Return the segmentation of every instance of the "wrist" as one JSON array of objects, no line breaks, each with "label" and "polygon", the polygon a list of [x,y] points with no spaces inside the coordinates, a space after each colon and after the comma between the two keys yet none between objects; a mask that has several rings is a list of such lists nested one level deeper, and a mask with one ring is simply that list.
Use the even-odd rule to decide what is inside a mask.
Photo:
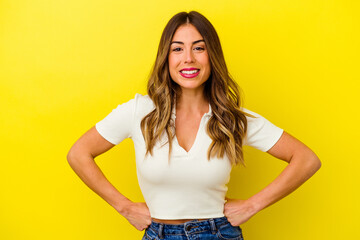
[{"label": "wrist", "polygon": [[126,214],[130,211],[131,205],[134,203],[128,199],[125,199],[121,201],[113,207],[120,213],[120,214],[124,216],[124,215],[128,215]]},{"label": "wrist", "polygon": [[246,203],[248,207],[247,208],[249,212],[251,215],[255,215],[257,213],[262,210],[261,205],[257,203],[257,202],[250,198],[246,200]]}]

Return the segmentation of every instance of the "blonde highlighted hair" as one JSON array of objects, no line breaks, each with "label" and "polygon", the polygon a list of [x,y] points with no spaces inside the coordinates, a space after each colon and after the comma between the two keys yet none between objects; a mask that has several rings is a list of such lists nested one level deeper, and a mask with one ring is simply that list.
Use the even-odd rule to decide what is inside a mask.
[{"label": "blonde highlighted hair", "polygon": [[141,130],[144,137],[147,151],[146,154],[151,154],[156,142],[160,140],[163,134],[166,133],[169,145],[169,161],[172,148],[172,142],[175,133],[174,128],[174,124],[171,118],[174,103],[176,95],[181,95],[181,87],[171,79],[169,71],[168,60],[168,56],[170,48],[170,44],[174,34],[181,25],[187,24],[191,24],[197,29],[204,39],[208,53],[211,69],[211,73],[208,80],[204,84],[204,95],[211,105],[212,115],[207,124],[206,130],[212,141],[207,153],[208,160],[213,157],[223,158],[225,153],[232,164],[236,165],[240,163],[244,165],[243,151],[242,147],[244,138],[247,130],[247,121],[246,116],[252,116],[240,110],[242,103],[238,85],[232,78],[227,68],[218,36],[212,24],[201,14],[195,11],[188,12],[181,12],[173,16],[166,25],[161,37],[156,58],[147,86],[147,93],[155,105],[155,109],[143,118],[141,122]]}]

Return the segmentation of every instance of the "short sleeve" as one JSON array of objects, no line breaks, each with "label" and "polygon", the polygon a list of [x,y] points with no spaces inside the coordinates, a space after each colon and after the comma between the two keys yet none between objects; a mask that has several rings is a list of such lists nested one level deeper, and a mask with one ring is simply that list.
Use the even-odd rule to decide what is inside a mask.
[{"label": "short sleeve", "polygon": [[127,138],[132,138],[132,133],[135,113],[138,94],[136,94],[134,99],[132,99],[127,102],[123,103],[119,105],[114,109],[103,119],[97,123],[96,123],[95,127],[101,136],[105,138],[108,141],[115,145],[119,144],[122,141]]},{"label": "short sleeve", "polygon": [[242,111],[249,113],[256,117],[254,118],[246,116],[248,122],[247,127],[247,133],[245,139],[244,144],[255,148],[264,152],[268,151],[272,147],[273,147],[280,138],[284,130],[276,126],[268,120],[262,116],[258,114],[247,109],[243,108]]}]

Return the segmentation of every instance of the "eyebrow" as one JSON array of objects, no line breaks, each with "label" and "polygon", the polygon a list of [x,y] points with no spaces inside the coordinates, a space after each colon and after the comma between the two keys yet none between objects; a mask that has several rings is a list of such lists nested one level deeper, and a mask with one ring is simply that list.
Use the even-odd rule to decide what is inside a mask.
[{"label": "eyebrow", "polygon": [[[181,44],[185,44],[183,42],[179,41],[172,41],[171,44],[176,43]],[[206,42],[202,39],[200,40],[195,41],[191,44],[195,44],[199,42]]]}]

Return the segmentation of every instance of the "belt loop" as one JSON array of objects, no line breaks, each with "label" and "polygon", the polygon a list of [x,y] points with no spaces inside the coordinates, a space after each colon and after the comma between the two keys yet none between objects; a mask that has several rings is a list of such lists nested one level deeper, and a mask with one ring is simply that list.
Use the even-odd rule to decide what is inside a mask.
[{"label": "belt loop", "polygon": [[209,220],[211,228],[212,234],[216,234],[217,230],[215,222],[213,218],[209,219]]},{"label": "belt loop", "polygon": [[158,231],[160,239],[163,239],[164,238],[163,234],[164,224],[162,223],[160,223]]}]

